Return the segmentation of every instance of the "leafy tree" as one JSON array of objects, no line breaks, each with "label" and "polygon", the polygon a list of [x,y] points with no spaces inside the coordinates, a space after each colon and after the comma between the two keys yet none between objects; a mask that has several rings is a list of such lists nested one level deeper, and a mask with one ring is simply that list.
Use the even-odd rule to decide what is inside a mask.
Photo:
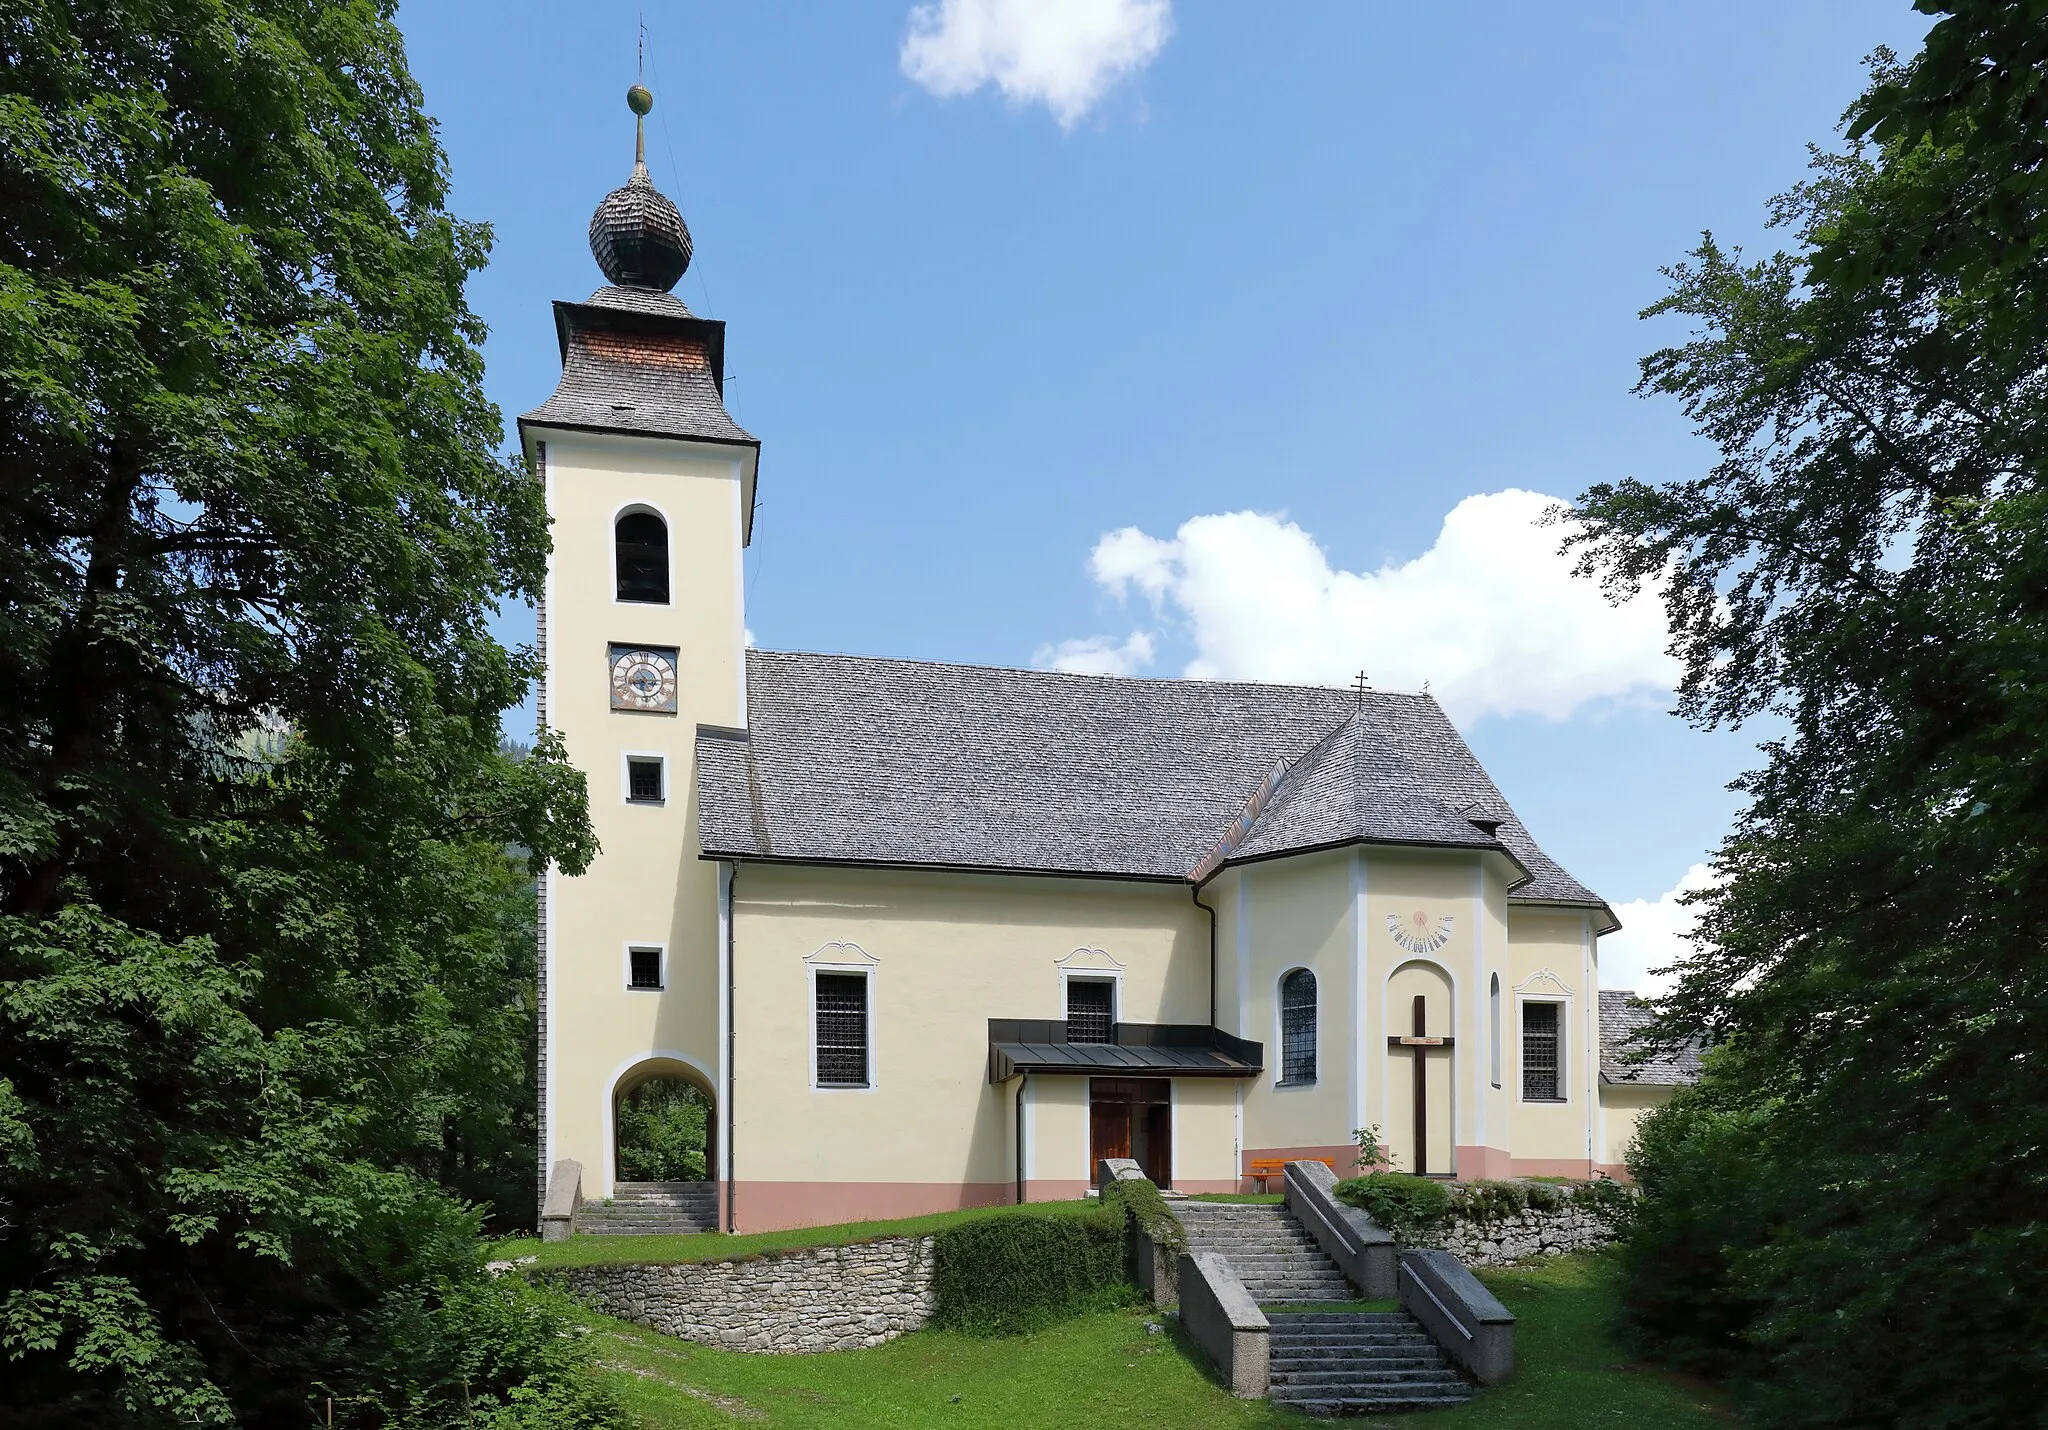
[{"label": "leafy tree", "polygon": [[1815,158],[1815,176],[1776,207],[1797,248],[1754,263],[1706,238],[1650,313],[1690,319],[1693,337],[1644,361],[1642,390],[1676,398],[1720,452],[1705,475],[1656,487],[1632,480],[1593,487],[1577,505],[1585,564],[1621,589],[1663,580],[1687,717],[1711,725],[1774,712],[1787,726],[1745,784],[1749,806],[1717,860],[1727,882],[1702,903],[1701,939],[1671,1001],[1668,1035],[1709,1033],[1725,1044],[1702,1087],[1650,1122],[1637,1165],[1649,1191],[1632,1254],[1632,1308],[1641,1332],[1680,1358],[1732,1360],[1752,1378],[1763,1423],[1790,1426],[2005,1426],[2042,1423],[2038,1388],[2048,1376],[2048,1104],[2041,1067],[2048,1036],[2048,547],[2048,21],[2037,6],[1922,0],[1939,21],[1912,62],[1877,56],[1871,85],[1848,115],[1849,148]]},{"label": "leafy tree", "polygon": [[595,1422],[610,1413],[553,1348],[558,1323],[526,1293],[482,1278],[472,1212],[435,1184],[487,1191],[464,1147],[510,1131],[505,1092],[523,1055],[519,951],[504,922],[519,893],[507,846],[576,871],[592,856],[581,782],[550,737],[519,762],[497,752],[499,715],[518,701],[532,661],[498,647],[484,624],[495,601],[535,591],[546,559],[545,517],[533,482],[500,456],[501,418],[481,393],[480,328],[462,294],[489,236],[445,210],[446,167],[386,0],[21,0],[0,10],[0,1356],[10,1425],[304,1423],[333,1395],[336,1423]]},{"label": "leafy tree", "polygon": [[706,1139],[709,1098],[695,1087],[676,1079],[653,1079],[637,1087],[621,1101],[618,1114],[618,1151],[619,1175],[626,1180],[703,1180],[706,1176]]}]

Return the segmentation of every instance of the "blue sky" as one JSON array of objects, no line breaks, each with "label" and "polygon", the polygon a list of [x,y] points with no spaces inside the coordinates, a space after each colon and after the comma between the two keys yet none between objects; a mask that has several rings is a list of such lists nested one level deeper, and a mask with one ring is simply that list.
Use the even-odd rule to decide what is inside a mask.
[{"label": "blue sky", "polygon": [[[451,157],[457,211],[495,225],[496,251],[470,296],[490,326],[488,390],[509,417],[544,400],[558,372],[549,303],[598,286],[584,231],[592,205],[630,171],[636,26],[648,26],[649,169],[690,221],[698,257],[677,291],[698,312],[728,321],[729,406],[764,442],[756,536],[748,558],[748,623],[759,645],[991,663],[1340,682],[1358,667],[1401,689],[1429,680],[1539,841],[1629,919],[1637,938],[1610,951],[1610,987],[1669,947],[1670,892],[1726,832],[1756,733],[1698,733],[1672,718],[1654,608],[1613,613],[1562,577],[1520,491],[1568,499],[1596,480],[1697,472],[1710,457],[1672,405],[1631,395],[1638,358],[1682,332],[1636,318],[1702,229],[1757,250],[1783,240],[1763,227],[1766,200],[1802,177],[1808,143],[1827,143],[1875,45],[1914,50],[1924,23],[1902,3],[1227,5],[1148,0],[942,0],[914,16],[912,4],[547,5],[443,0],[401,11],[413,62]],[[500,634],[530,641],[531,611],[506,611]]]}]

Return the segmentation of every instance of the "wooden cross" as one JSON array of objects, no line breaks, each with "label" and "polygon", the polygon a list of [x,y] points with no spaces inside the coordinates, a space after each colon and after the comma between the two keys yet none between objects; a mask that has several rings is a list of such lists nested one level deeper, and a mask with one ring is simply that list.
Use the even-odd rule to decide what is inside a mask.
[{"label": "wooden cross", "polygon": [[1426,996],[1417,994],[1412,1003],[1412,1036],[1388,1036],[1389,1049],[1404,1048],[1412,1050],[1413,1057],[1414,1175],[1428,1175],[1427,1161],[1428,1105],[1426,1079],[1426,1060],[1429,1049],[1453,1047],[1456,1039],[1448,1036],[1431,1036],[1426,1034]]}]

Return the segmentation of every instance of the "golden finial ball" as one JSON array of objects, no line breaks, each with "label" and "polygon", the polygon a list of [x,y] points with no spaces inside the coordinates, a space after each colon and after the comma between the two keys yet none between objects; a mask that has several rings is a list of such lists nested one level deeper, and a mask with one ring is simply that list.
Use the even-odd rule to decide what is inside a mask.
[{"label": "golden finial ball", "polygon": [[653,97],[650,91],[642,85],[636,83],[627,90],[627,100],[629,108],[637,115],[645,117],[653,107]]}]

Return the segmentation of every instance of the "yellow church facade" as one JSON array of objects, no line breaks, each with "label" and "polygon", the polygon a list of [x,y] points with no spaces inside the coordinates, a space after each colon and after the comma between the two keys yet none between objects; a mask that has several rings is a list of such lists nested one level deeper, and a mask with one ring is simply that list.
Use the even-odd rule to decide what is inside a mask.
[{"label": "yellow church facade", "polygon": [[1263,1161],[1325,1156],[1347,1173],[1369,1128],[1399,1169],[1457,1177],[1617,1175],[1636,1118],[1691,1074],[1674,1060],[1628,1061],[1619,1040],[1642,1020],[1634,1002],[1600,987],[1599,938],[1617,926],[1608,906],[1544,854],[1427,694],[1105,677],[748,649],[742,592],[761,447],[723,408],[723,330],[667,292],[689,262],[688,230],[639,165],[592,221],[592,245],[610,283],[582,302],[555,304],[564,375],[553,397],[520,421],[525,456],[544,486],[555,539],[541,615],[542,715],[586,777],[600,854],[585,875],[546,874],[541,889],[541,1157],[554,1191],[598,1203],[627,1195],[616,1147],[620,1101],[651,1077],[689,1081],[710,1103],[705,1207],[717,1228],[751,1231],[1082,1195],[1101,1156],[1135,1156],[1161,1185],[1191,1193],[1250,1189]]}]

